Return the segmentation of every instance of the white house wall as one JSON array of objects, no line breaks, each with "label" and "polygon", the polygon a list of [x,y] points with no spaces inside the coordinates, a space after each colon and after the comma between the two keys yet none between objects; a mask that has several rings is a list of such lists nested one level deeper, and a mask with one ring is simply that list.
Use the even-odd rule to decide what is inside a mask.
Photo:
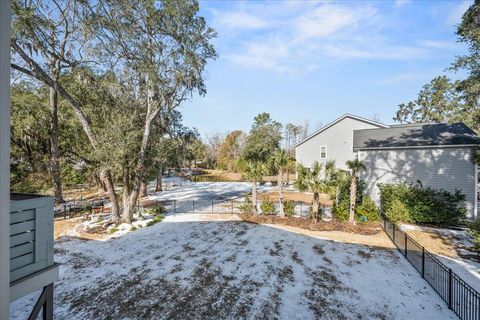
[{"label": "white house wall", "polygon": [[359,120],[348,117],[346,117],[331,127],[319,133],[295,148],[295,153],[296,161],[306,166],[311,166],[314,161],[321,161],[320,156],[320,146],[327,146],[327,160],[335,160],[336,166],[342,169],[346,169],[345,163],[355,157],[355,154],[353,150],[353,130],[378,128],[378,126]]},{"label": "white house wall", "polygon": [[474,155],[472,148],[426,148],[422,149],[405,149],[383,150],[359,151],[359,157],[366,166],[366,171],[362,173],[362,177],[365,181],[367,185],[367,192],[378,204],[380,196],[377,184],[382,183],[399,183],[403,182],[412,183],[421,182],[423,186],[428,186],[453,192],[457,189],[461,190],[466,197],[466,201],[465,206],[468,211],[468,217],[473,218],[475,214],[476,194],[475,184],[476,184],[475,174]]}]

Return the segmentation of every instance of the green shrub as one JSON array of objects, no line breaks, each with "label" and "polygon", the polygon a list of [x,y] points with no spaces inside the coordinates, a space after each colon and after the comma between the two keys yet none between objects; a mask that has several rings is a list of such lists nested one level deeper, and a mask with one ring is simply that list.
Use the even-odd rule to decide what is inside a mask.
[{"label": "green shrub", "polygon": [[146,227],[149,227],[154,225],[155,223],[155,221],[151,220],[152,221],[148,221],[146,224]]},{"label": "green shrub", "polygon": [[260,206],[260,208],[262,212],[262,214],[267,215],[273,214],[275,212],[275,208],[274,204],[271,200],[267,199],[265,200],[263,200]]},{"label": "green shrub", "polygon": [[337,205],[335,202],[332,208],[332,213],[334,218],[339,221],[347,221],[349,218],[350,202],[349,198],[343,198]]},{"label": "green shrub", "polygon": [[469,224],[469,227],[468,234],[472,240],[474,245],[473,246],[474,250],[475,250],[478,252],[480,252],[480,219],[477,219],[476,221]]},{"label": "green shrub", "polygon": [[278,185],[278,181],[276,180],[272,180],[271,182],[271,186],[277,186]]},{"label": "green shrub", "polygon": [[[349,206],[350,198],[350,180],[348,179],[344,181],[338,186],[339,189],[336,201],[338,201],[338,203],[344,202],[348,202],[348,206]],[[357,179],[356,200],[356,206],[358,206],[362,203],[364,192],[366,187],[365,181],[360,179]]]},{"label": "green shrub", "polygon": [[152,212],[152,213],[154,216],[163,214],[165,213],[165,209],[162,205],[158,205],[160,206],[155,207]]},{"label": "green shrub", "polygon": [[108,229],[108,233],[111,234],[115,233],[115,232],[119,231],[119,228],[117,227],[112,227]]},{"label": "green shrub", "polygon": [[166,217],[162,214],[158,214],[154,216],[153,221],[156,223],[160,222]]},{"label": "green shrub", "polygon": [[375,202],[368,196],[364,196],[363,201],[360,205],[356,207],[356,218],[357,220],[362,222],[371,221],[378,221],[380,217],[378,208]]},{"label": "green shrub", "polygon": [[130,232],[132,232],[138,229],[133,225],[130,227]]},{"label": "green shrub", "polygon": [[240,211],[243,213],[252,213],[253,211],[253,204],[251,199],[249,198],[251,197],[245,197],[245,199],[243,203],[239,206]]},{"label": "green shrub", "polygon": [[465,196],[458,190],[452,193],[442,189],[436,189],[429,187],[424,188],[420,185],[400,184],[379,184],[382,208],[384,212],[389,211],[395,200],[399,200],[405,207],[408,212],[410,222],[422,224],[429,224],[443,226],[457,225],[466,215],[466,209],[460,205],[465,200]]},{"label": "green shrub", "polygon": [[294,215],[295,213],[295,202],[292,200],[288,200],[284,202],[284,208],[285,216],[290,217]]},{"label": "green shrub", "polygon": [[406,206],[399,200],[398,199],[394,199],[391,203],[390,207],[389,207],[385,213],[389,219],[395,223],[402,222],[410,222],[410,213]]}]

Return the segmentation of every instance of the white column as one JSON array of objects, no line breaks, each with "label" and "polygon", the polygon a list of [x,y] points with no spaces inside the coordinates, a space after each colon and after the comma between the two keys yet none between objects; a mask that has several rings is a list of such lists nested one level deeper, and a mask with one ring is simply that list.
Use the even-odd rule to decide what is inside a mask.
[{"label": "white column", "polygon": [[10,4],[10,0],[0,0],[0,319],[9,319],[9,284],[10,280],[9,271],[9,258],[10,254],[9,247],[10,242],[8,237],[10,232],[9,227],[10,220],[9,216],[10,198],[10,23],[11,19]]}]

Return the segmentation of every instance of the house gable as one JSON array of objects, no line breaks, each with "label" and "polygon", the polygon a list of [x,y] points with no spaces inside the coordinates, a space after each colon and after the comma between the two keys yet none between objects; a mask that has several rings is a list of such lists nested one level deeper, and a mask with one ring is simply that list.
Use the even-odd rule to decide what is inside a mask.
[{"label": "house gable", "polygon": [[332,127],[336,125],[347,118],[348,118],[362,122],[373,126],[379,128],[389,128],[389,126],[375,121],[371,120],[358,116],[350,114],[347,113],[338,118],[330,123],[324,126],[315,132],[296,144],[294,147],[296,148],[311,139]]},{"label": "house gable", "polygon": [[329,160],[335,161],[337,167],[341,168],[345,168],[345,162],[354,158],[355,156],[353,149],[353,130],[378,128],[381,126],[386,127],[386,126],[370,120],[347,114],[339,118],[321,129],[300,143],[295,146],[295,153],[297,162],[301,163],[306,166],[310,166],[316,161],[322,162]]}]

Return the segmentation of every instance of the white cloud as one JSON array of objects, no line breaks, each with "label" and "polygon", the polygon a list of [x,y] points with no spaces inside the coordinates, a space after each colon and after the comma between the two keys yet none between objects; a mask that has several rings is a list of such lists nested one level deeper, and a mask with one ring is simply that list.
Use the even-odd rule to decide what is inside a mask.
[{"label": "white cloud", "polygon": [[439,49],[455,49],[456,44],[455,42],[438,40],[422,40],[424,41],[419,41],[419,44],[425,47]]},{"label": "white cloud", "polygon": [[[237,64],[246,67],[269,70],[281,73],[309,72],[332,59],[362,59],[395,60],[423,59],[432,57],[432,51],[447,48],[450,43],[439,41],[428,40],[414,43],[398,43],[397,39],[386,38],[385,31],[391,24],[373,4],[348,4],[333,2],[311,2],[303,3],[279,2],[240,4],[237,11],[218,11],[214,12],[215,24],[228,29],[225,33],[235,41],[225,49],[223,57]],[[233,29],[239,29],[237,33],[229,32]],[[400,5],[405,5],[404,0]]]},{"label": "white cloud", "polygon": [[251,42],[244,45],[245,48],[243,52],[230,55],[228,58],[232,61],[238,64],[250,67],[253,67],[261,69],[267,69],[280,72],[285,72],[291,70],[286,64],[278,63],[281,61],[288,58],[290,55],[288,44],[283,42],[283,40],[279,38],[271,38],[261,42]]},{"label": "white cloud", "polygon": [[264,28],[268,26],[268,21],[258,16],[253,15],[245,12],[224,12],[222,13],[216,12],[213,14],[217,16],[215,21],[218,25],[234,29],[260,29]]},{"label": "white cloud", "polygon": [[410,3],[412,1],[410,0],[395,0],[395,2],[394,6],[397,7],[402,7]]},{"label": "white cloud", "polygon": [[473,2],[469,0],[470,1],[462,1],[451,9],[448,14],[446,22],[450,25],[455,25],[459,23],[460,23],[462,17],[465,12],[470,6]]},{"label": "white cloud", "polygon": [[376,14],[376,10],[367,7],[353,10],[349,8],[336,5],[323,5],[297,18],[295,25],[298,36],[303,39],[316,38],[322,38],[334,35],[334,34],[348,29],[355,28],[358,23],[362,21],[365,22]]},{"label": "white cloud", "polygon": [[402,60],[421,59],[428,58],[428,53],[425,49],[408,46],[386,46],[382,43],[378,43],[367,46],[355,46],[345,45],[329,44],[324,47],[327,55],[337,58],[357,58],[370,59],[393,60]]}]

